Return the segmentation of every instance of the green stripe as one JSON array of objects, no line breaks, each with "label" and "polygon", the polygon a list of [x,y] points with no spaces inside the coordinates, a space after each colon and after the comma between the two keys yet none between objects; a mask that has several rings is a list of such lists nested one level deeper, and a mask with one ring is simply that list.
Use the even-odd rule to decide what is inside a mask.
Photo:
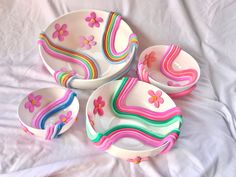
[{"label": "green stripe", "polygon": [[154,131],[149,131],[145,129],[138,126],[132,125],[118,125],[108,130],[105,133],[101,134],[103,133],[98,133],[96,137],[97,138],[91,139],[92,142],[96,142],[100,141],[100,139],[104,136],[106,136],[117,130],[123,129],[125,128],[129,128],[133,129],[138,130],[155,138],[159,139],[163,139],[167,136],[172,133],[176,133],[178,135],[180,134],[180,130],[178,129],[174,129],[168,133],[164,135],[163,135],[156,133],[152,132]]},{"label": "green stripe", "polygon": [[135,114],[124,113],[119,111],[116,106],[116,103],[119,95],[121,91],[126,83],[128,79],[127,77],[126,77],[122,79],[122,83],[121,84],[118,88],[113,95],[112,99],[111,100],[112,109],[117,116],[127,119],[137,119],[143,122],[154,126],[161,127],[168,126],[178,121],[180,122],[180,127],[182,123],[182,116],[180,115],[176,115],[167,120],[161,121],[155,120],[151,120],[139,115]]}]

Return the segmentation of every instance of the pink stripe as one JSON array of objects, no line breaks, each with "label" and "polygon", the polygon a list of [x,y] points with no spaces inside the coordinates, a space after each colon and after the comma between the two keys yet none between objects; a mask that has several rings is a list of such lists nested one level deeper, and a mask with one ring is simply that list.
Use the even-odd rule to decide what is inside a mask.
[{"label": "pink stripe", "polygon": [[50,125],[49,127],[47,127],[46,131],[46,135],[45,139],[48,140],[49,140],[52,130]]},{"label": "pink stripe", "polygon": [[79,60],[77,59],[72,58],[68,56],[61,54],[55,52],[49,48],[48,47],[43,40],[39,40],[38,43],[39,44],[43,47],[46,52],[52,56],[57,59],[63,60],[63,61],[75,63],[81,66],[85,72],[85,78],[83,79],[88,79],[89,77],[89,70],[85,64]]},{"label": "pink stripe", "polygon": [[39,128],[39,122],[43,115],[51,109],[56,106],[64,102],[72,92],[71,90],[67,90],[64,96],[63,97],[56,100],[50,103],[40,110],[36,115],[33,120],[33,123],[34,127]]},{"label": "pink stripe", "polygon": [[193,69],[189,69],[178,71],[173,70],[172,64],[175,59],[176,59],[179,54],[181,50],[180,48],[174,45],[170,45],[168,49],[163,56],[160,62],[161,66],[160,69],[163,74],[168,77],[172,79],[178,81],[182,81],[187,80],[190,82],[187,84],[192,84],[197,78],[197,71]]},{"label": "pink stripe", "polygon": [[155,112],[148,109],[137,106],[129,106],[125,105],[125,101],[130,91],[134,86],[138,80],[135,78],[128,78],[127,82],[122,90],[119,95],[117,99],[116,105],[118,110],[122,112],[128,112],[126,113],[136,114],[140,116],[144,117],[151,120],[156,120],[163,121],[167,120],[172,117],[176,115],[181,115],[181,110],[177,107],[175,107],[163,112]]},{"label": "pink stripe", "polygon": [[152,146],[157,147],[161,146],[167,142],[175,141],[173,142],[175,142],[178,137],[179,136],[175,133],[170,134],[163,139],[160,140],[160,139],[155,138],[140,131],[134,129],[126,128],[127,129],[118,130],[113,132],[107,136],[102,137],[100,141],[96,143],[94,143],[96,147],[97,147],[102,150],[104,150],[108,149],[111,145],[112,144],[118,141],[119,139],[127,137],[136,139],[144,143]]}]

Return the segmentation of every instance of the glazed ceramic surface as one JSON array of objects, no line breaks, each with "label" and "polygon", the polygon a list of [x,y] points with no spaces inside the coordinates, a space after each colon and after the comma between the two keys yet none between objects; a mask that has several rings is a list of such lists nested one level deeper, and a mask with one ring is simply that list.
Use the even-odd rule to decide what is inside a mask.
[{"label": "glazed ceramic surface", "polygon": [[182,93],[182,94],[191,92],[199,79],[200,75],[200,69],[198,64],[193,57],[183,50],[181,50],[178,46],[172,45],[156,45],[158,46],[153,46],[146,49],[142,52],[139,58],[138,71],[139,78],[144,81],[152,84],[157,86],[162,89],[169,94]]},{"label": "glazed ceramic surface", "polygon": [[44,139],[50,140],[57,137],[61,134],[68,130],[73,124],[77,117],[79,110],[79,102],[77,98],[75,93],[71,90],[60,87],[54,87],[50,88],[44,88],[33,92],[26,96],[22,101],[18,108],[18,113],[20,122],[24,131],[29,134],[40,137]]},{"label": "glazed ceramic surface", "polygon": [[[169,134],[175,130],[179,133],[179,129],[182,121],[181,112],[179,109],[168,95],[160,89],[150,84],[140,81],[134,78],[122,78],[124,80],[112,81],[100,87],[94,91],[87,102],[86,111],[87,118],[86,119],[86,123],[87,135],[97,148],[104,150],[113,155],[120,158],[135,162],[139,162],[151,156],[166,152],[171,148],[178,136],[174,138],[173,142],[163,140]],[[126,82],[127,89],[130,89],[125,99],[121,100],[126,106],[134,106],[135,108],[125,110],[119,110],[118,105],[122,103],[114,102],[114,100],[118,93],[118,89]],[[155,144],[144,143],[152,140],[147,139],[146,135],[150,137],[148,133],[164,137],[161,142]],[[140,128],[144,133],[141,135],[143,139],[131,136]],[[137,115],[143,112],[147,111],[150,115],[155,113],[154,117],[147,118],[144,114],[143,117]],[[164,121],[163,115],[167,114],[173,114]],[[166,113],[166,112],[175,110],[175,113]],[[134,115],[132,112],[138,111],[140,112]],[[114,129],[119,129],[120,132],[115,132]],[[133,86],[128,85],[133,81]],[[157,114],[161,114],[159,118]],[[98,140],[100,136],[101,140]]]},{"label": "glazed ceramic surface", "polygon": [[115,13],[96,10],[81,10],[69,13],[60,17],[54,21],[40,34],[39,41],[39,50],[42,60],[49,71],[54,77],[58,84],[68,87],[86,89],[92,89],[121,76],[126,72],[134,57],[138,42],[136,36],[125,21],[121,19],[121,16]]}]

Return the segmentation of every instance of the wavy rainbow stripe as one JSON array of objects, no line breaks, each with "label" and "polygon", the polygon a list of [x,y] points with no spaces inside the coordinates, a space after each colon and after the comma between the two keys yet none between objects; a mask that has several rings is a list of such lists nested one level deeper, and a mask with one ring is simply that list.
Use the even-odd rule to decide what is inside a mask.
[{"label": "wavy rainbow stripe", "polygon": [[105,29],[102,39],[103,48],[103,52],[105,56],[108,60],[109,61],[113,63],[119,63],[124,62],[127,58],[128,60],[129,53],[132,52],[133,48],[135,48],[135,50],[138,46],[138,41],[137,37],[134,33],[130,34],[129,39],[128,45],[127,46],[123,51],[119,52],[116,51],[115,46],[115,42],[116,34],[120,24],[122,18],[121,17],[121,16],[114,12],[111,12],[108,17],[107,23]]},{"label": "wavy rainbow stripe", "polygon": [[97,148],[101,149],[102,150],[107,150],[112,144],[116,142],[122,138],[133,138],[138,140],[145,144],[149,145],[153,147],[159,147],[167,143],[168,143],[167,147],[161,152],[163,153],[169,150],[173,145],[178,138],[180,131],[177,129],[172,130],[172,131],[165,135],[158,134],[141,127],[132,125],[118,125],[108,130],[104,133],[98,133],[95,139],[91,139],[91,140]]},{"label": "wavy rainbow stripe", "polygon": [[39,37],[38,44],[42,46],[45,52],[49,55],[57,59],[67,62],[75,63],[81,66],[85,72],[85,78],[83,79],[94,79],[98,78],[99,73],[98,72],[98,66],[93,58],[81,52],[77,52],[67,49],[61,47],[55,44],[48,38],[46,34],[42,33],[41,33]]},{"label": "wavy rainbow stripe", "polygon": [[[76,95],[73,91],[69,90],[68,90],[63,97],[56,100],[50,103],[41,109],[35,116],[33,120],[33,126],[36,128],[45,129],[45,124],[48,118],[49,118],[58,112],[68,107],[73,101],[76,96]],[[53,135],[58,135],[60,131],[63,125],[59,125],[58,122],[53,129],[55,129],[54,131],[58,130],[57,131],[58,133],[54,133]],[[48,131],[47,129],[47,135],[48,133],[49,129]],[[51,129],[50,131],[52,131]]]},{"label": "wavy rainbow stripe", "polygon": [[127,97],[138,81],[138,79],[136,78],[132,78],[124,77],[122,80],[120,85],[118,86],[116,91],[115,91],[111,100],[111,106],[113,111],[116,115],[120,117],[125,118],[137,119],[145,123],[152,124],[150,125],[157,126],[167,126],[179,121],[181,124],[182,122],[182,118],[181,113],[182,115],[180,108],[176,107],[170,109],[163,112],[158,112],[147,109],[142,107],[136,106],[128,106],[125,104]]},{"label": "wavy rainbow stripe", "polygon": [[79,78],[71,71],[67,71],[65,72],[60,70],[56,70],[58,71],[55,71],[54,76],[54,78],[58,84],[63,86],[65,87],[72,88],[71,85],[71,83],[73,80]]},{"label": "wavy rainbow stripe", "polygon": [[167,77],[173,80],[178,81],[186,81],[187,79],[188,83],[185,85],[193,84],[191,83],[195,82],[198,76],[198,74],[196,70],[194,69],[187,69],[179,71],[174,70],[172,66],[172,65],[174,61],[177,57],[181,51],[181,48],[175,45],[170,45],[169,47],[161,59],[160,64],[160,69],[163,74]]}]

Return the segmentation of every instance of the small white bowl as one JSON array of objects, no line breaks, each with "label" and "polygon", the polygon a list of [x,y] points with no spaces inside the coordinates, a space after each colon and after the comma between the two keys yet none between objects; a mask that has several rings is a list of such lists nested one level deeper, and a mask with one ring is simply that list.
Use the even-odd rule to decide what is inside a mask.
[{"label": "small white bowl", "polygon": [[[132,162],[137,163],[147,159],[152,156],[169,151],[178,137],[177,134],[169,135],[175,138],[172,142],[164,140],[159,144],[155,144],[155,146],[145,143],[149,134],[153,134],[165,137],[169,133],[175,130],[177,130],[179,134],[182,121],[181,111],[167,94],[155,86],[138,80],[135,78],[123,78],[122,80],[112,81],[101,86],[92,93],[88,100],[86,108],[86,130],[89,138],[98,149],[106,151],[112,155]],[[129,106],[136,106],[135,110],[138,111],[145,109],[147,111],[155,112],[154,120],[151,121],[147,119],[127,116],[128,111],[123,112],[124,115],[119,114],[113,109],[122,104],[114,102],[115,95],[119,89],[122,83],[125,83],[130,89],[126,98],[120,100]],[[156,114],[170,110],[168,114],[172,116],[165,120],[160,120]],[[145,138],[140,139],[131,136],[138,134],[136,133],[139,128],[141,128],[143,132],[146,131]],[[151,103],[150,100],[152,96],[150,94],[151,91],[160,94],[158,98],[158,103],[155,102]],[[128,83],[135,82],[135,84],[132,88],[128,86]],[[131,127],[132,130],[126,131]],[[149,139],[148,141],[153,141]],[[166,112],[165,116],[167,116]]]},{"label": "small white bowl", "polygon": [[79,110],[79,102],[77,98],[75,93],[71,90],[60,87],[53,87],[51,88],[46,88],[40,89],[31,93],[24,98],[20,104],[18,108],[18,112],[19,120],[21,124],[24,131],[30,135],[34,135],[43,139],[50,140],[57,137],[69,129],[73,124],[77,118]]},{"label": "small white bowl", "polygon": [[[112,13],[98,10],[88,9],[86,10],[80,10],[66,14],[58,18],[49,25],[42,33],[39,38],[39,52],[43,62],[48,70],[60,85],[73,88],[86,89],[93,89],[107,82],[120,77],[127,71],[136,53],[137,45],[137,39],[127,23],[118,16],[111,16]],[[105,55],[106,47],[114,52],[112,53],[119,58],[123,52],[126,53],[124,59],[116,60],[112,57],[110,58]],[[113,37],[106,37],[109,31],[109,19],[114,19],[114,23],[118,25],[117,32],[114,32],[115,27],[111,28]],[[59,73],[69,76],[63,80],[58,77]],[[110,39],[114,45],[106,45],[105,39]],[[95,25],[94,20],[94,13],[96,16],[95,20],[100,20],[95,22],[100,25]],[[75,60],[76,56],[81,56]],[[129,40],[131,36],[133,40]],[[47,44],[46,40],[50,41]],[[130,41],[133,41],[131,46]],[[53,45],[48,45],[50,43]]]},{"label": "small white bowl", "polygon": [[[164,91],[172,96],[176,95],[182,96],[190,92],[194,89],[196,84],[199,79],[200,75],[200,69],[198,64],[192,56],[183,50],[181,50],[178,46],[172,45],[155,45],[157,46],[152,46],[144,50],[141,54],[139,58],[138,69],[138,74],[139,78],[143,81],[148,82],[164,90]],[[180,77],[171,75],[169,71],[176,73],[177,72],[183,75]],[[189,74],[194,77],[190,77],[185,73]],[[164,69],[162,68],[167,68],[168,65],[168,69]],[[190,71],[187,73],[186,70]]]}]

